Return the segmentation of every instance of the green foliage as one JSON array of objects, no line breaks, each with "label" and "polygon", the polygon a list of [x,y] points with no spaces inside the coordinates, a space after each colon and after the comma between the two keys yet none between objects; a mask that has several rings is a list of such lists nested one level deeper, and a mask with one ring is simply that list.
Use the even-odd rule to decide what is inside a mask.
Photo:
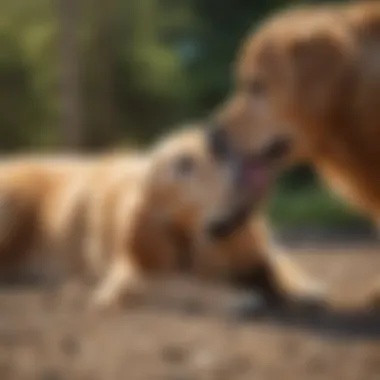
[{"label": "green foliage", "polygon": [[[209,114],[223,99],[231,88],[232,63],[242,39],[266,15],[278,9],[302,2],[297,0],[82,0],[78,9],[79,24],[74,34],[79,44],[78,65],[80,76],[82,126],[84,138],[83,146],[90,149],[99,149],[111,144],[130,142],[145,142],[153,139],[163,131],[181,122]],[[63,108],[61,85],[62,63],[59,59],[63,35],[60,26],[60,10],[58,0],[0,0],[0,125],[0,150],[6,151],[33,148],[39,149],[57,142],[64,126],[61,120]],[[276,223],[296,225],[304,223],[321,224],[361,223],[361,219],[318,187],[315,177],[309,168],[299,168],[286,175],[280,185],[271,207],[271,213]]]},{"label": "green foliage", "polygon": [[0,32],[0,99],[2,107],[2,112],[0,112],[0,133],[2,137],[0,141],[0,148],[4,150],[12,150],[16,149],[20,146],[28,146],[32,141],[35,130],[38,126],[38,121],[40,113],[38,100],[28,65],[23,56],[20,44],[16,37],[12,37]]},{"label": "green foliage", "polygon": [[283,188],[285,187],[280,185],[270,204],[269,213],[274,224],[281,227],[294,227],[311,226],[318,227],[325,226],[329,227],[342,226],[352,227],[365,225],[369,222],[365,218],[354,210],[350,208],[338,198],[331,195],[331,192],[320,186],[306,186],[295,191],[288,191]]},{"label": "green foliage", "polygon": [[[80,41],[80,51],[78,64],[81,73],[80,84],[82,90],[85,145],[96,148],[127,139],[143,142],[153,139],[164,130],[186,119],[206,115],[223,99],[230,88],[231,65],[241,40],[254,25],[265,16],[276,9],[297,2],[290,0],[111,0],[82,0],[78,9],[79,25],[75,33]],[[1,59],[8,60],[1,63],[2,77],[11,78],[16,77],[6,104],[8,113],[1,127],[13,131],[4,133],[9,137],[9,148],[45,144],[58,139],[62,107],[59,53],[60,46],[58,1],[36,0],[27,2],[20,0],[0,0],[1,9],[0,20],[1,44],[4,48]],[[8,144],[4,139],[0,148],[5,148]],[[25,135],[25,128],[31,132]],[[11,137],[12,133],[21,137]],[[15,75],[18,69],[22,73]]]},{"label": "green foliage", "polygon": [[53,74],[57,72],[53,44],[56,27],[52,18],[50,3],[46,0],[36,0],[29,2],[6,0],[1,0],[0,4],[2,11],[0,15],[0,98],[2,111],[0,115],[0,131],[1,135],[0,150],[13,150],[40,145],[49,133],[52,112],[57,98],[54,94],[54,87],[52,82]]},{"label": "green foliage", "polygon": [[292,2],[285,0],[270,0],[262,1],[240,0],[226,0],[222,1],[214,0],[193,0],[193,6],[199,18],[199,26],[193,32],[198,45],[199,53],[198,59],[194,63],[189,73],[197,79],[194,90],[196,94],[196,105],[203,113],[207,113],[222,101],[231,87],[232,65],[242,40],[261,19],[271,12]]}]

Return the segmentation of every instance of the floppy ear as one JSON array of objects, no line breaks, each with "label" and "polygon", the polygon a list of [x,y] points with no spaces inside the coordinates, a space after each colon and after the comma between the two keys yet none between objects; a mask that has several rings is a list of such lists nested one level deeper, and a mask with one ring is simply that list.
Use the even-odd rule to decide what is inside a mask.
[{"label": "floppy ear", "polygon": [[294,90],[296,94],[297,100],[307,104],[315,112],[322,112],[326,111],[327,107],[333,107],[334,100],[342,89],[343,80],[347,75],[347,71],[350,66],[350,44],[348,40],[336,33],[321,32],[293,41],[289,47],[290,61],[292,80],[295,86]]},{"label": "floppy ear", "polygon": [[157,206],[154,202],[147,202],[142,193],[134,194],[128,194],[123,198],[117,198],[121,201],[116,204],[116,219],[112,230],[113,236],[111,248],[112,258],[104,280],[100,284],[94,295],[94,303],[102,307],[111,305],[119,301],[123,297],[133,294],[140,286],[145,275],[172,269],[175,264],[176,247],[168,229],[158,213]]},{"label": "floppy ear", "polygon": [[137,206],[132,215],[132,219],[129,225],[129,230],[127,234],[128,238],[127,245],[129,250],[138,264],[142,269],[155,271],[156,270],[169,270],[174,268],[176,264],[177,245],[169,225],[164,219],[159,210],[158,205],[143,199]]}]

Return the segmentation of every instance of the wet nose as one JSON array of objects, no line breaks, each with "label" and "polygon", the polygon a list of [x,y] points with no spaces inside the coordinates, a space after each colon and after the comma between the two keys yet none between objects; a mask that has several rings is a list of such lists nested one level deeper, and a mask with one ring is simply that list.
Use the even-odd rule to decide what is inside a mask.
[{"label": "wet nose", "polygon": [[207,133],[207,140],[208,146],[213,156],[218,159],[221,160],[227,159],[230,153],[230,148],[225,130],[220,126],[212,126]]},{"label": "wet nose", "polygon": [[291,144],[290,139],[289,139],[285,137],[278,137],[278,138],[272,141],[264,150],[262,154],[263,158],[270,160],[279,160],[286,156],[289,152],[291,148]]}]

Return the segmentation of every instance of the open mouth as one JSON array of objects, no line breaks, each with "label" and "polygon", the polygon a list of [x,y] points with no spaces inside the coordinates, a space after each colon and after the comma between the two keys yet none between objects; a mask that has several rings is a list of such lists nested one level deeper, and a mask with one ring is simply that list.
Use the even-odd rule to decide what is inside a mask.
[{"label": "open mouth", "polygon": [[248,162],[239,163],[236,174],[232,197],[231,206],[222,216],[210,223],[207,229],[208,235],[215,239],[221,239],[229,236],[247,222],[254,211],[265,197],[269,190],[272,180],[272,172],[270,167],[264,164],[257,162],[254,163]]},{"label": "open mouth", "polygon": [[252,207],[248,205],[242,204],[238,205],[226,216],[211,222],[209,224],[207,227],[207,234],[214,239],[221,239],[226,238],[229,236],[240,227],[247,221],[251,212]]},{"label": "open mouth", "polygon": [[259,153],[245,156],[240,159],[239,170],[240,179],[241,183],[240,186],[247,189],[246,191],[250,192],[253,197],[260,197],[263,193],[267,193],[270,186],[274,181],[283,163],[291,150],[291,140],[285,137],[280,137],[275,139],[269,144]]},{"label": "open mouth", "polygon": [[264,200],[269,192],[277,176],[281,162],[290,150],[290,140],[283,138],[278,138],[270,144],[259,154],[240,157],[237,155],[231,156],[230,160],[234,169],[235,181],[233,192],[233,200],[229,209],[221,218],[212,222],[208,227],[208,234],[212,237],[216,239],[226,238],[248,221],[251,214]]},{"label": "open mouth", "polygon": [[273,169],[271,165],[263,160],[258,159],[254,158],[250,158],[244,159],[240,162],[237,172],[236,190],[241,194],[248,197],[253,198],[261,198],[262,195],[266,193],[272,181],[273,173]]}]

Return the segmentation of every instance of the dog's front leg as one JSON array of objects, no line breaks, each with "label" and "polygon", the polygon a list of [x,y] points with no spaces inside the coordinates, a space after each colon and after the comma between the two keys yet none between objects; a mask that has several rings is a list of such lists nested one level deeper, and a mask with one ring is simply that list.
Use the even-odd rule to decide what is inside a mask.
[{"label": "dog's front leg", "polygon": [[121,304],[124,301],[128,302],[136,295],[141,284],[142,280],[139,272],[136,267],[123,256],[114,259],[105,275],[104,279],[100,282],[93,295],[92,302],[95,306],[102,309],[117,306]]}]

